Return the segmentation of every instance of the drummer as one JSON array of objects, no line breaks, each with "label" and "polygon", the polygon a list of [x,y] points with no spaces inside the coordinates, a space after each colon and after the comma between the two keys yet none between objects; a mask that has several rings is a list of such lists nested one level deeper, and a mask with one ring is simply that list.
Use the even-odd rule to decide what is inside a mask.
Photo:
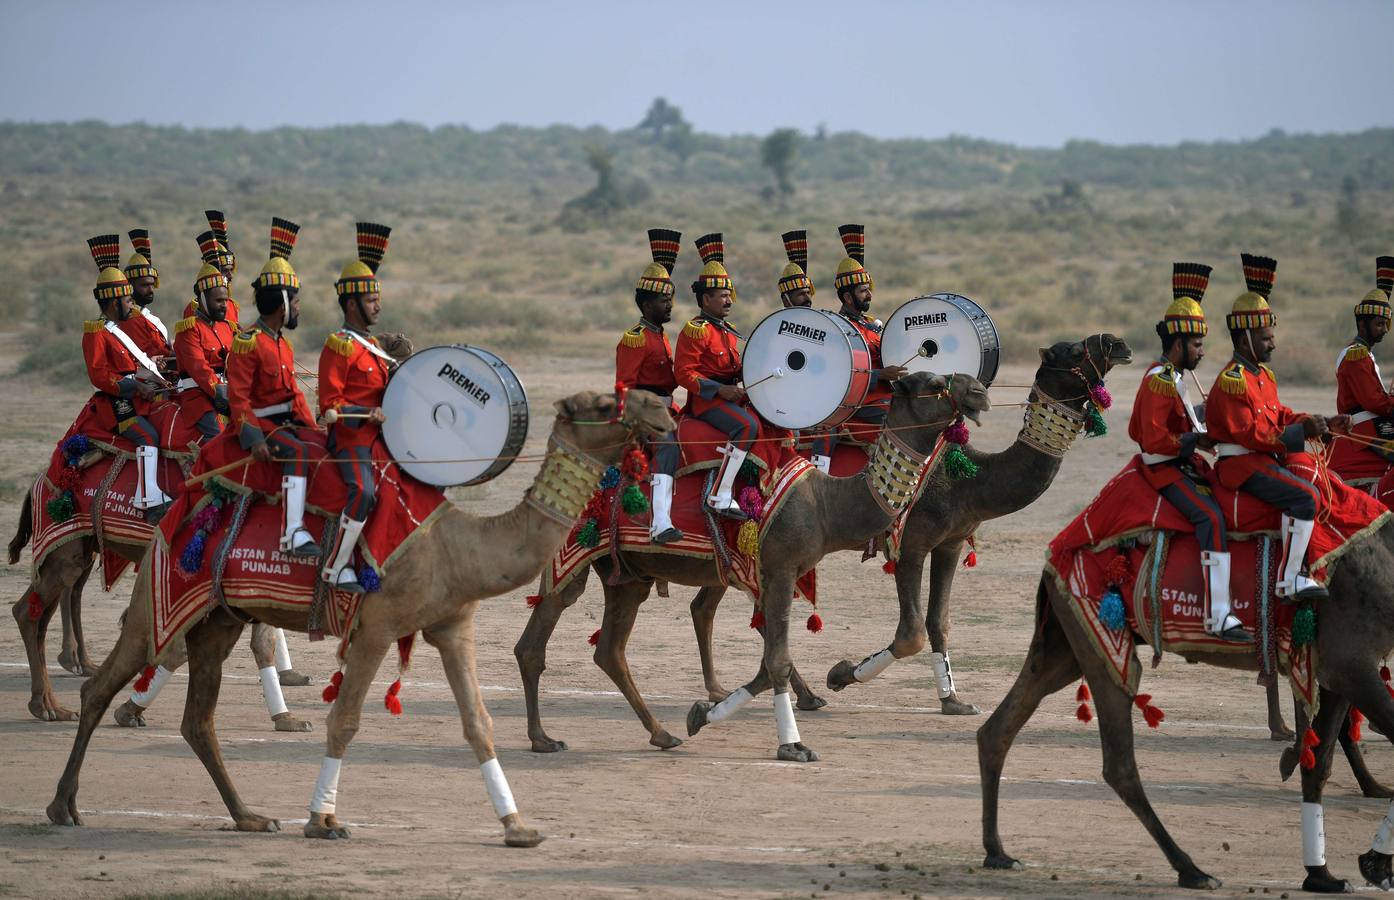
[{"label": "drummer", "polygon": [[890,383],[905,375],[908,370],[900,364],[884,365],[881,353],[882,324],[880,320],[867,315],[873,303],[874,279],[864,266],[865,244],[864,226],[857,224],[845,224],[838,231],[848,255],[838,265],[834,285],[840,304],[839,313],[857,328],[867,343],[873,367],[869,389],[862,406],[853,414],[851,419],[869,426],[858,431],[878,431],[885,422],[891,395]]},{"label": "drummer", "polygon": [[318,366],[319,406],[323,421],[329,425],[329,448],[335,457],[347,491],[347,501],[340,518],[336,542],[321,575],[323,580],[351,593],[364,593],[351,562],[356,543],[376,502],[372,447],[386,419],[382,406],[390,369],[397,361],[382,350],[370,332],[381,312],[380,284],[375,276],[387,249],[391,228],[361,221],[357,225],[357,259],[346,266],[335,286],[345,327],[327,336]]},{"label": "drummer", "polygon": [[806,230],[794,230],[783,234],[782,239],[788,261],[778,280],[778,287],[783,308],[801,307],[812,308],[812,298],[816,291],[807,273],[808,263],[808,243]]},{"label": "drummer", "polygon": [[[634,298],[641,314],[640,322],[623,333],[616,349],[616,389],[621,395],[628,390],[639,389],[654,393],[667,402],[675,416],[677,411],[672,399],[677,383],[674,373],[672,350],[663,326],[671,320],[675,288],[670,276],[680,248],[680,232],[667,229],[649,229],[648,236],[653,260],[642,273],[636,286]],[[674,431],[653,442],[651,543],[663,545],[681,540],[684,532],[672,525],[671,513],[675,476],[680,463],[680,448]]]},{"label": "drummer", "polygon": [[707,498],[708,505],[722,515],[739,519],[745,518],[733,496],[734,481],[750,449],[760,436],[760,419],[746,404],[745,389],[740,386],[741,358],[738,344],[742,335],[726,321],[736,297],[734,284],[724,265],[724,245],[721,233],[711,233],[698,238],[695,244],[704,264],[692,287],[701,314],[685,325],[677,341],[674,368],[677,382],[688,390],[687,412],[724,433],[729,440],[721,452],[724,457],[712,492]]},{"label": "drummer", "polygon": [[[209,230],[200,235],[198,240],[205,262],[210,262],[210,256],[205,245],[205,235],[212,235],[214,252],[211,263],[221,271],[229,284],[229,294],[227,304],[227,320],[236,331],[241,317],[238,303],[231,297],[231,287],[237,266],[236,257],[230,248],[226,218],[221,210],[205,210],[205,216],[209,225]],[[185,317],[196,315],[200,299],[196,295],[188,304],[184,311]]]}]

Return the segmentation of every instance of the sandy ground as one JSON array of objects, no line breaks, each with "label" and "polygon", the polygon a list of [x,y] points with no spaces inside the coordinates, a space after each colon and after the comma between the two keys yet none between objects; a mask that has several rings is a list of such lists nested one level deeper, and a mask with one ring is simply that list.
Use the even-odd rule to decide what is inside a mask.
[{"label": "sandy ground", "polygon": [[[291,636],[296,666],[316,676],[316,686],[286,690],[291,707],[316,723],[309,735],[272,734],[245,642],[230,658],[218,722],[230,770],[253,809],[282,818],[284,834],[233,833],[212,783],[178,734],[184,679],[178,675],[138,732],[101,727],[87,761],[79,802],[87,827],[53,829],[42,815],[70,747],[73,725],[40,723],[27,714],[28,683],[22,647],[12,626],[0,631],[0,896],[105,897],[151,891],[278,890],[387,896],[801,895],[1156,896],[1176,894],[1174,875],[1143,829],[1101,780],[1097,731],[1076,721],[1069,691],[1048,699],[1009,758],[1002,814],[1006,847],[1029,865],[1020,873],[982,872],[974,719],[938,716],[926,656],[896,665],[875,683],[832,695],[824,711],[800,714],[801,733],[823,761],[804,765],[776,762],[773,715],[766,697],[670,753],[652,750],[624,700],[591,661],[586,638],[599,624],[600,591],[594,586],[558,627],[543,684],[546,724],[571,750],[548,756],[529,752],[519,677],[511,650],[527,615],[524,589],[486,604],[479,614],[480,666],[501,760],[523,813],[549,837],[537,850],[505,849],[436,656],[423,647],[405,684],[403,717],[388,716],[375,690],[343,771],[338,809],[355,831],[349,842],[307,842],[298,834],[323,751],[321,685],[333,670],[332,645]],[[1201,867],[1227,882],[1221,894],[1279,894],[1300,884],[1299,788],[1277,780],[1278,745],[1267,740],[1262,694],[1250,675],[1182,665],[1174,656],[1144,682],[1168,716],[1162,729],[1137,733],[1140,767],[1162,819]],[[1126,459],[1128,406],[1143,370],[1140,364],[1116,374],[1109,436],[1077,443],[1051,489],[1033,507],[982,528],[977,569],[961,572],[955,591],[953,659],[962,694],[990,710],[1015,677],[1032,629],[1032,600],[1046,542]],[[820,566],[823,634],[795,633],[795,657],[815,684],[839,658],[858,659],[888,643],[896,618],[893,579],[843,553]],[[701,684],[684,587],[675,586],[672,599],[648,602],[630,647],[631,665],[656,712],[677,735]],[[6,483],[33,472],[76,412],[82,393],[6,376],[0,467]],[[1386,803],[1359,798],[1339,762],[1328,793],[1326,832],[1334,872],[1358,880],[1354,859],[1368,844]],[[609,384],[605,359],[549,359],[518,365],[535,409],[529,449],[542,446],[551,401],[576,386]],[[754,673],[759,653],[744,597],[734,596],[717,622],[716,648],[725,683],[732,688]],[[111,594],[88,590],[85,622],[96,660],[109,648],[132,582],[128,576]],[[519,464],[491,485],[461,498],[473,509],[499,511],[518,499],[536,468]],[[1016,409],[990,415],[974,439],[983,448],[1004,448],[1020,425]],[[28,556],[0,575],[7,604],[20,597],[28,576]],[[1291,406],[1325,410],[1332,391],[1285,390]],[[76,707],[80,681],[54,668],[58,695]],[[1388,772],[1392,751],[1367,741],[1375,772]],[[9,490],[0,513],[8,537],[20,497]],[[1016,401],[1025,391],[1001,387],[994,399]],[[1030,372],[1007,371],[999,381],[1023,383]]]}]

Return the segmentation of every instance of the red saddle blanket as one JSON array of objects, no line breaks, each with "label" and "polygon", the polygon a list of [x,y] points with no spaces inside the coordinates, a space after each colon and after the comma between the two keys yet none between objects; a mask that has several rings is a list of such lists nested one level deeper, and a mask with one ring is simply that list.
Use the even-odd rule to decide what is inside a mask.
[{"label": "red saddle blanket", "polygon": [[[758,550],[753,554],[742,551],[740,530],[744,523],[718,516],[714,518],[720,530],[720,543],[730,561],[729,571],[720,561],[721,552],[713,538],[704,511],[708,471],[698,471],[680,475],[675,482],[672,522],[685,536],[679,541],[660,546],[650,542],[650,512],[627,514],[614,496],[621,486],[598,492],[597,541],[592,546],[583,533],[587,521],[596,510],[588,507],[579,525],[543,572],[540,591],[549,596],[564,588],[585,567],[614,550],[630,553],[661,553],[712,559],[724,582],[738,586],[758,599],[760,590]],[[757,534],[761,537],[788,496],[791,488],[815,468],[803,458],[791,457],[767,479],[767,494],[762,490],[761,514]],[[802,574],[796,585],[796,594],[816,604],[816,571]],[[646,482],[639,485],[646,499],[650,497],[650,485]],[[749,484],[743,478],[737,480],[737,491]]]},{"label": "red saddle blanket", "polygon": [[[231,606],[311,609],[322,560],[293,558],[278,551],[281,529],[280,464],[249,463],[189,487],[162,521],[152,549],[153,652],[157,657],[216,604],[215,585]],[[377,576],[389,578],[389,565],[413,539],[431,525],[446,507],[442,489],[410,479],[391,462],[382,440],[372,445],[378,499],[359,539],[358,550],[364,565],[358,567],[360,582],[370,589]],[[347,495],[339,471],[324,445],[325,435],[304,428],[297,435],[310,447],[311,473],[305,526],[318,542],[328,524],[336,525]],[[194,468],[193,477],[247,457],[233,434],[225,433],[206,444]],[[342,638],[350,634],[361,596],[331,590],[323,629]],[[326,553],[333,549],[320,540]]]},{"label": "red saddle blanket", "polygon": [[[682,475],[719,466],[723,458],[721,451],[729,441],[726,435],[706,422],[685,414],[678,419],[677,437],[682,449],[682,458],[678,474]],[[794,456],[787,431],[762,422],[760,439],[753,445],[747,458],[752,460],[768,474]]]}]

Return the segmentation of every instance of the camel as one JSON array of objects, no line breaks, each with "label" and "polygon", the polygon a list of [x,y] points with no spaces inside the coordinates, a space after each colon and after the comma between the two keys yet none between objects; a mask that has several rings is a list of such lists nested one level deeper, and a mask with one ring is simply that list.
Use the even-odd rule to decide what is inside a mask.
[{"label": "camel", "polygon": [[[1104,779],[1142,823],[1177,872],[1180,887],[1214,889],[1221,882],[1202,871],[1172,838],[1146,799],[1133,752],[1133,699],[1114,681],[1068,606],[1072,601],[1058,591],[1050,574],[1045,574],[1037,591],[1036,632],[1017,680],[977,734],[983,803],[983,838],[987,869],[1018,869],[1022,864],[1006,853],[998,828],[998,804],[1002,771],[1010,745],[1044,698],[1084,677],[1092,693],[1100,731]],[[1319,711],[1311,726],[1320,742],[1314,747],[1315,767],[1302,770],[1303,818],[1311,823],[1303,859],[1307,872],[1302,888],[1314,892],[1349,892],[1351,884],[1330,874],[1325,860],[1324,841],[1314,838],[1321,828],[1320,803],[1338,739],[1352,705],[1387,735],[1394,734],[1394,701],[1376,672],[1394,647],[1394,603],[1383,586],[1394,569],[1394,522],[1387,522],[1335,562],[1329,583],[1330,597],[1318,606]],[[1359,858],[1359,869],[1369,882],[1388,888],[1394,881],[1390,855],[1373,848]],[[1254,655],[1184,653],[1186,661],[1256,671],[1259,663]],[[1387,837],[1394,815],[1393,807],[1379,833]]]},{"label": "camel", "polygon": [[[336,817],[337,779],[343,757],[358,728],[361,710],[371,682],[390,647],[418,632],[439,652],[461,716],[465,738],[475,753],[509,846],[535,846],[543,837],[520,817],[494,753],[492,723],[482,699],[475,669],[474,614],[479,601],[530,583],[562,545],[606,465],[618,462],[636,434],[659,436],[675,428],[664,404],[648,392],[629,392],[622,413],[614,397],[585,391],[559,401],[546,456],[524,499],[507,513],[478,518],[447,504],[432,525],[401,550],[379,592],[365,596],[327,723],[327,749],[304,830],[306,838],[338,839],[350,834]],[[241,620],[219,605],[185,633],[191,681],[181,731],[214,780],[238,831],[279,831],[279,821],[254,813],[244,805],[223,763],[214,725],[223,662],[242,631]],[[151,565],[140,571],[118,642],[95,676],[84,684],[81,716],[70,758],[46,813],[54,824],[81,825],[76,799],[79,772],[92,735],[113,698],[146,662],[150,653]],[[266,607],[239,610],[269,625],[307,632],[309,613]]]},{"label": "camel", "polygon": [[[978,715],[980,708],[959,698],[948,663],[949,598],[964,546],[983,522],[1008,515],[1033,503],[1051,486],[1067,450],[1083,426],[1093,386],[1100,385],[1114,366],[1131,363],[1131,351],[1126,342],[1109,334],[1095,334],[1077,343],[1060,343],[1039,352],[1041,360],[1028,401],[1026,424],[1013,444],[999,453],[985,453],[968,446],[963,449],[980,470],[976,479],[954,480],[939,469],[911,511],[903,532],[900,557],[894,571],[900,610],[899,622],[889,649],[897,662],[922,651],[927,633],[941,710],[944,715]],[[846,658],[829,669],[826,685],[835,692],[859,682],[852,676],[856,665]],[[1041,423],[1054,411],[1074,427],[1057,433],[1057,439],[1041,441],[1032,423]],[[929,562],[930,585],[927,608],[920,592],[927,558]]]},{"label": "camel", "polygon": [[[91,676],[97,669],[88,656],[81,625],[81,594],[99,553],[97,537],[88,536],[54,549],[37,569],[28,588],[11,609],[26,649],[31,678],[31,699],[27,705],[32,715],[43,721],[72,721],[78,717],[57,700],[47,669],[45,644],[47,628],[55,612],[62,610],[63,648],[59,656],[60,666],[76,675]],[[281,685],[306,685],[311,679],[291,669],[287,655],[284,666],[277,664],[276,630],[254,624],[250,644],[259,671],[276,665]],[[16,564],[33,535],[32,504],[25,498],[16,533],[9,545],[9,564]],[[136,544],[108,537],[104,548],[138,564],[149,546],[148,542]],[[312,724],[288,712],[272,712],[274,729],[285,732],[310,731]],[[130,700],[117,710],[116,722],[125,727],[144,726],[143,707]],[[43,608],[39,618],[34,620],[29,608],[30,594],[38,595]],[[173,670],[183,663],[182,659],[169,659],[166,669]]]},{"label": "camel", "polygon": [[[812,568],[829,549],[862,548],[869,536],[883,532],[892,520],[869,491],[869,470],[849,478],[832,478],[813,471],[797,482],[761,541],[760,559],[766,642],[777,647],[786,642],[790,597],[779,597],[785,588],[792,592],[794,579]],[[605,609],[595,654],[596,663],[612,678],[650,734],[650,744],[665,750],[682,743],[668,732],[649,710],[629,671],[624,652],[641,604],[647,599],[653,579],[702,587],[703,594],[721,596],[721,577],[712,560],[655,552],[620,553],[624,577],[615,585],[605,582]],[[885,435],[895,435],[919,454],[927,455],[940,434],[962,413],[975,419],[988,408],[986,390],[972,377],[957,375],[951,378],[925,374],[905,378],[893,396]],[[545,668],[545,648],[560,616],[584,591],[584,578],[578,578],[564,590],[541,599],[515,649],[523,677],[529,718],[529,735],[536,752],[566,750],[566,743],[549,738],[541,725],[538,697],[539,679]],[[806,762],[816,755],[796,741],[781,741],[780,757]],[[700,641],[704,629],[709,641],[711,620],[694,618]],[[708,678],[709,698],[721,701],[725,693]],[[780,694],[784,696],[794,673],[783,669]],[[610,574],[609,560],[598,560],[595,567],[603,575]],[[887,462],[892,451],[878,444],[878,452]],[[759,689],[739,695],[747,702]]]}]

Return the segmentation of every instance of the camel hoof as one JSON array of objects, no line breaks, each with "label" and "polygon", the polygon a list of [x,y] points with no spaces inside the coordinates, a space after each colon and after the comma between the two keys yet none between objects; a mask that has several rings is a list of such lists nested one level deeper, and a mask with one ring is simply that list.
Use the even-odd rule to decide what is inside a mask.
[{"label": "camel hoof", "polygon": [[837,663],[829,670],[826,680],[827,687],[834,692],[839,692],[848,686],[857,682],[853,676],[855,665],[850,660],[844,659]]},{"label": "camel hoof", "polygon": [[287,712],[273,716],[274,730],[278,732],[303,733],[311,731],[313,726],[311,722],[300,719]]},{"label": "camel hoof", "polygon": [[542,738],[532,738],[532,751],[536,753],[552,753],[564,751],[569,749],[565,741],[554,740],[544,735]]},{"label": "camel hoof", "polygon": [[347,839],[351,836],[348,829],[339,825],[335,816],[321,813],[312,813],[303,830],[304,837],[330,840]]},{"label": "camel hoof", "polygon": [[1299,760],[1299,755],[1295,748],[1290,746],[1284,750],[1280,758],[1279,768],[1281,780],[1285,782],[1290,779],[1298,764]]},{"label": "camel hoof", "polygon": [[708,722],[708,714],[714,705],[706,701],[696,701],[688,712],[686,720],[687,732],[690,737],[695,736]]},{"label": "camel hoof", "polygon": [[312,684],[312,679],[309,675],[301,673],[293,669],[288,669],[283,671],[278,672],[278,679],[281,686],[286,687],[300,687]]},{"label": "camel hoof", "polygon": [[63,650],[58,656],[59,666],[71,674],[81,677],[86,677],[96,673],[90,662],[86,662]]},{"label": "camel hoof", "polygon": [[1387,891],[1394,887],[1394,855],[1386,854],[1372,849],[1358,857],[1358,867],[1361,874],[1369,884]]},{"label": "camel hoof", "polygon": [[1295,732],[1284,723],[1279,723],[1279,726],[1275,728],[1270,726],[1270,740],[1276,742],[1292,742],[1296,737]]},{"label": "camel hoof", "polygon": [[667,750],[675,748],[679,746],[684,742],[680,739],[675,737],[665,730],[664,730],[655,735],[651,736],[649,743],[653,746],[663,750]]},{"label": "camel hoof", "polygon": [[1195,890],[1218,890],[1222,885],[1221,881],[1207,874],[1193,866],[1191,871],[1183,872],[1178,874],[1177,882],[1179,887]]},{"label": "camel hoof", "polygon": [[28,705],[29,710],[34,717],[42,721],[52,722],[57,721],[73,721],[77,719],[76,714],[59,704],[55,697],[49,694],[32,697]]},{"label": "camel hoof", "polygon": [[1332,876],[1325,865],[1307,867],[1308,874],[1303,883],[1302,888],[1305,892],[1326,893],[1351,893],[1355,890],[1348,881]]},{"label": "camel hoof", "polygon": [[777,759],[784,761],[807,763],[820,761],[820,757],[815,751],[800,742],[781,745],[777,752]]},{"label": "camel hoof", "polygon": [[807,697],[801,696],[797,699],[796,708],[802,711],[812,711],[820,709],[827,705],[827,701],[819,696],[810,693]]},{"label": "camel hoof", "polygon": [[955,696],[941,700],[941,714],[952,716],[972,716],[981,714],[981,709],[974,704],[960,701]]},{"label": "camel hoof", "polygon": [[1025,865],[1018,860],[1003,853],[996,853],[986,856],[983,863],[983,867],[987,869],[1000,870],[1020,871],[1025,869]]},{"label": "camel hoof", "polygon": [[129,728],[140,727],[146,727],[147,724],[143,717],[144,708],[137,705],[132,700],[127,700],[124,704],[116,709],[113,713],[114,720],[119,727]]},{"label": "camel hoof", "polygon": [[279,820],[251,813],[246,813],[235,821],[236,830],[241,832],[262,833],[275,833],[281,830]]},{"label": "camel hoof", "polygon": [[535,847],[544,841],[544,836],[534,828],[523,826],[510,826],[505,829],[504,842],[506,846],[524,848]]},{"label": "camel hoof", "polygon": [[60,794],[49,804],[46,810],[47,816],[52,824],[63,826],[79,826],[83,824],[76,809],[75,798],[65,798]]}]

